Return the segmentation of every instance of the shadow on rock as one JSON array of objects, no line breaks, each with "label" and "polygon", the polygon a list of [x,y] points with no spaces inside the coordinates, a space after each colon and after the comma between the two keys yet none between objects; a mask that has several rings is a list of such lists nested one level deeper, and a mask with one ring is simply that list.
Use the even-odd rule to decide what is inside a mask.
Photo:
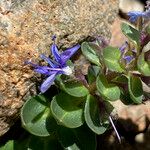
[{"label": "shadow on rock", "polygon": [[149,150],[150,148],[150,120],[146,117],[145,121],[146,125],[146,126],[144,130],[139,132],[138,130],[138,126],[130,119],[118,119],[116,123],[116,127],[122,139],[122,143],[120,144],[113,129],[108,130],[105,134],[98,136],[97,141],[98,139],[98,145],[97,149],[106,150]]}]

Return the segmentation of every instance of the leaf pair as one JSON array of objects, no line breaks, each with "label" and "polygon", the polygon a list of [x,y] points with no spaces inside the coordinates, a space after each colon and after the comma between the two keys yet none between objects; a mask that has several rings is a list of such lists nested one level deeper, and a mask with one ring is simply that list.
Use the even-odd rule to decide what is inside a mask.
[{"label": "leaf pair", "polygon": [[[83,101],[86,101],[82,98],[77,98],[62,92],[54,97],[51,102],[51,106],[47,99],[42,95],[37,96],[32,98],[26,102],[21,111],[21,117],[23,124],[24,127],[31,133],[37,136],[47,136],[51,137],[54,133],[58,135],[58,139],[62,146],[67,149],[90,149],[88,150],[97,148],[96,147],[95,134],[86,127],[88,126],[84,125],[83,126],[84,121],[83,114],[84,105]],[[53,144],[50,141],[46,144]],[[89,135],[91,137],[87,139],[86,139]],[[37,147],[41,147],[42,143]],[[44,141],[42,142],[47,142],[43,139]]]},{"label": "leaf pair", "polygon": [[83,115],[83,109],[82,102],[80,99],[76,98],[64,93],[61,93],[56,96],[55,96],[51,102],[51,110],[50,107],[50,103],[48,102],[47,101],[43,95],[40,95],[32,98],[27,101],[22,108],[21,113],[21,117],[23,125],[29,132],[35,135],[40,136],[47,136],[51,134],[57,130],[57,124],[54,118],[56,118],[57,121],[58,119],[59,124],[61,124],[67,127],[71,128],[75,128],[80,126],[84,123],[83,118],[82,113]]},{"label": "leaf pair", "polygon": [[[136,104],[142,103],[143,93],[142,83],[140,78],[136,76],[132,75],[129,75],[129,77],[125,76],[121,76],[121,75],[115,78],[113,81],[119,83],[123,84],[127,84],[128,88],[126,89],[122,89],[115,85],[116,84],[108,83],[108,82],[104,75],[100,75],[97,79],[96,85],[97,83],[97,88],[102,97],[106,100],[112,101],[119,100],[121,97],[122,99],[122,90],[129,90],[124,92],[127,93],[125,94],[129,93],[129,97],[130,101],[135,103]],[[125,97],[128,95],[124,95]]]},{"label": "leaf pair", "polygon": [[[113,71],[119,72],[123,72],[124,70],[124,69],[120,63],[121,57],[121,53],[119,49],[111,47],[106,47],[106,49],[105,47],[101,53],[101,57],[103,57],[104,64],[105,64],[107,68]],[[100,59],[103,59],[99,57],[96,51],[95,47],[91,46],[93,45],[87,42],[83,42],[85,43],[82,43],[81,48],[83,55],[92,63],[100,67],[102,67],[103,64],[100,63]]]}]

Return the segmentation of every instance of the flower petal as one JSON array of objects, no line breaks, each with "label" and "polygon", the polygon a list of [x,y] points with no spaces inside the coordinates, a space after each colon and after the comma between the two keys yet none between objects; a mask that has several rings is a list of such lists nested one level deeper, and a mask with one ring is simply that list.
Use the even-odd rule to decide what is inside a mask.
[{"label": "flower petal", "polygon": [[47,75],[48,74],[48,70],[42,69],[43,68],[38,68],[33,70],[38,73]]},{"label": "flower petal", "polygon": [[50,75],[42,84],[40,88],[41,93],[43,93],[47,91],[49,89],[47,88],[51,88],[50,87],[54,81],[56,77],[57,73]]},{"label": "flower petal", "polygon": [[[54,74],[58,71],[53,70],[55,71],[52,70],[51,72],[51,68],[50,68],[46,66],[41,66],[33,70],[36,72],[41,74],[48,75]],[[53,68],[52,67],[52,69],[53,69]]]},{"label": "flower petal", "polygon": [[61,59],[60,60],[60,55],[57,48],[56,44],[52,44],[51,49],[52,54],[57,62],[60,63]]},{"label": "flower petal", "polygon": [[78,45],[77,45],[73,47],[68,49],[61,53],[60,58],[61,56],[61,64],[64,65],[70,58],[80,47],[79,43]]},{"label": "flower petal", "polygon": [[132,22],[136,22],[138,18],[144,15],[144,12],[136,11],[130,11],[128,14],[129,18],[130,16],[129,21]]},{"label": "flower petal", "polygon": [[118,49],[121,51],[122,54],[124,52],[128,45],[129,45],[127,41]]},{"label": "flower petal", "polygon": [[46,56],[43,54],[41,54],[40,57],[44,60],[53,68],[55,67],[55,66],[51,60],[51,59]]},{"label": "flower petal", "polygon": [[125,56],[124,59],[125,59],[127,63],[129,63],[133,60],[133,56]]}]

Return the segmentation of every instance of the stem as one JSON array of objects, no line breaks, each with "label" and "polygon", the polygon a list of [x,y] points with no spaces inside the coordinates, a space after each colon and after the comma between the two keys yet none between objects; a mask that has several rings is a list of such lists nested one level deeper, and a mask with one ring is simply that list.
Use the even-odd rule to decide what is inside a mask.
[{"label": "stem", "polygon": [[111,116],[109,116],[109,120],[112,126],[113,127],[119,141],[119,143],[121,143],[121,139],[119,134],[114,124]]},{"label": "stem", "polygon": [[138,30],[141,31],[142,30],[143,22],[142,17],[140,17],[137,22],[137,26],[136,24]]},{"label": "stem", "polygon": [[94,95],[96,90],[96,82],[92,82],[94,83],[90,84],[88,88],[91,94]]}]

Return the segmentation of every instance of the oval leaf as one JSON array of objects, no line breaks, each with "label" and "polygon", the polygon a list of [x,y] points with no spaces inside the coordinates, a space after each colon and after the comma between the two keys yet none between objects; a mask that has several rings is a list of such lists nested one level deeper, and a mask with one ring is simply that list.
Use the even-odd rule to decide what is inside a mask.
[{"label": "oval leaf", "polygon": [[85,120],[90,129],[97,134],[102,134],[108,129],[105,126],[104,127],[100,119],[100,115],[99,115],[100,113],[98,105],[98,103],[94,97],[90,95],[88,95],[87,98],[85,106],[84,114],[85,118]]},{"label": "oval leaf", "polygon": [[112,47],[106,47],[103,51],[103,56],[104,62],[107,68],[110,70],[118,72],[123,72],[124,70],[121,65],[120,62],[121,57],[121,53],[119,49]]},{"label": "oval leaf", "polygon": [[59,82],[60,80],[60,85],[63,90],[70,95],[76,97],[83,97],[87,95],[88,95],[89,92],[87,88],[79,82],[74,80],[72,81],[63,82],[60,78]]},{"label": "oval leaf", "polygon": [[146,62],[144,58],[144,53],[142,53],[139,57],[137,63],[138,69],[142,74],[146,76],[150,76],[150,63]]},{"label": "oval leaf", "polygon": [[33,97],[27,101],[26,101],[21,110],[21,118],[23,126],[26,129],[31,133],[38,136],[47,136],[51,134],[51,133],[55,131],[57,125],[55,120],[51,115],[49,105],[51,104],[47,102],[46,98],[42,95],[38,95],[38,96]]},{"label": "oval leaf", "polygon": [[128,85],[129,91],[130,96],[134,103],[138,103],[136,104],[142,103],[143,91],[142,87],[142,83],[139,77],[134,76],[130,76],[128,81]]},{"label": "oval leaf", "polygon": [[84,121],[83,120],[83,107],[82,105],[83,99],[78,99],[80,98],[73,97],[65,93],[61,93],[57,95],[53,98],[53,99],[51,103],[51,108],[53,116],[58,120],[58,123],[63,125],[69,128],[74,128],[78,127],[82,125]]},{"label": "oval leaf", "polygon": [[140,32],[134,28],[130,25],[126,23],[122,23],[121,28],[124,35],[128,37],[126,38],[128,38],[138,46],[140,45]]},{"label": "oval leaf", "polygon": [[81,49],[83,54],[88,60],[94,64],[99,65],[97,66],[101,66],[100,61],[99,63],[99,58],[94,49],[90,46],[88,42],[83,42],[81,45]]},{"label": "oval leaf", "polygon": [[120,100],[126,105],[129,105],[134,104],[133,100],[131,98],[128,90],[126,89],[122,89],[121,92]]},{"label": "oval leaf", "polygon": [[120,93],[121,95],[119,87],[114,84],[109,84],[107,81],[107,80],[104,75],[101,74],[99,77],[97,77],[96,85],[99,92],[106,100],[112,100],[110,101],[118,100],[120,97]]}]

